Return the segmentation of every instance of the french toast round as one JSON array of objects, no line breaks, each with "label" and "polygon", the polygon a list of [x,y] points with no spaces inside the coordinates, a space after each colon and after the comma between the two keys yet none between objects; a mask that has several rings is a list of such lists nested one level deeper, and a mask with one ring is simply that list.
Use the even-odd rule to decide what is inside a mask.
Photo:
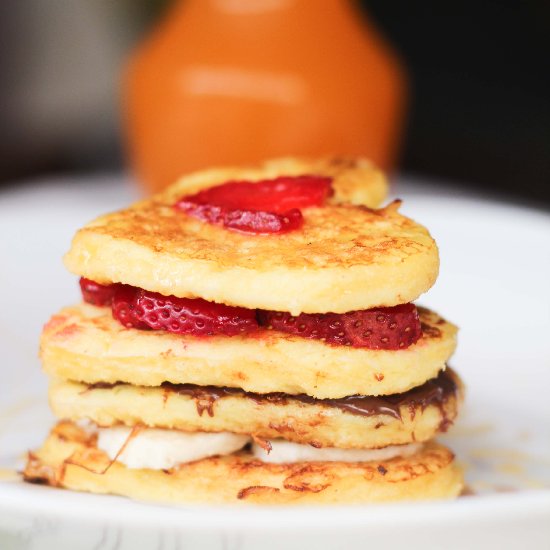
[{"label": "french toast round", "polygon": [[342,406],[326,401],[297,399],[285,394],[269,394],[265,396],[220,388],[174,386],[150,387],[121,384],[96,386],[67,381],[53,380],[48,391],[51,409],[57,417],[75,421],[87,419],[103,427],[121,424],[190,431],[225,432],[252,435],[265,439],[281,438],[298,443],[306,443],[317,447],[331,447],[365,449],[427,441],[441,431],[446,431],[456,417],[462,397],[462,386],[457,375],[448,368],[440,384],[433,383],[423,391],[414,390],[391,401],[379,397],[367,399],[364,408],[357,414],[359,400],[354,400],[350,408],[343,399]]},{"label": "french toast round", "polygon": [[145,331],[124,327],[112,317],[110,308],[81,304],[62,310],[52,317],[44,329],[41,341],[41,357],[45,371],[55,377],[92,384],[99,382],[122,382],[144,386],[158,386],[165,382],[234,387],[257,393],[282,392],[290,394],[304,393],[317,398],[337,398],[352,395],[386,395],[404,392],[433,378],[442,370],[455,349],[457,328],[429,310],[418,308],[423,334],[416,343],[405,349],[395,350],[374,350],[331,344],[273,330],[263,330],[248,335],[198,337],[158,331]]},{"label": "french toast round", "polygon": [[121,282],[150,291],[181,297],[196,297],[229,305],[299,313],[339,313],[382,306],[391,306],[412,301],[432,286],[438,274],[439,262],[437,246],[426,229],[398,212],[398,201],[378,211],[367,207],[378,202],[380,194],[372,201],[365,190],[379,177],[373,168],[360,162],[336,165],[332,162],[292,165],[298,174],[305,172],[332,176],[334,195],[325,206],[303,208],[304,224],[300,229],[279,235],[247,235],[199,220],[173,207],[182,195],[235,178],[256,180],[290,173],[285,164],[267,164],[256,170],[214,170],[185,178],[162,193],[122,211],[102,216],[78,231],[65,258],[66,267],[74,273],[102,284]]},{"label": "french toast round", "polygon": [[333,195],[329,202],[334,203],[347,203],[376,208],[385,200],[388,189],[387,179],[384,174],[365,158],[337,157],[312,158],[298,157],[284,157],[268,160],[255,166],[241,167],[223,167],[204,170],[185,175],[163,192],[164,200],[172,204],[184,195],[189,195],[228,181],[240,180],[253,182],[282,176],[321,175],[333,178]]},{"label": "french toast round", "polygon": [[429,443],[412,456],[387,460],[351,463],[339,462],[302,462],[283,464],[271,464],[260,461],[245,452],[222,457],[214,457],[184,464],[168,471],[131,469],[118,462],[111,462],[105,453],[96,447],[95,437],[70,422],[61,422],[53,430],[41,449],[30,454],[23,474],[26,480],[75,490],[122,495],[141,500],[175,504],[203,503],[214,504],[330,504],[341,503],[346,504],[448,498],[456,497],[463,488],[462,474],[456,465],[451,451],[435,443]]}]

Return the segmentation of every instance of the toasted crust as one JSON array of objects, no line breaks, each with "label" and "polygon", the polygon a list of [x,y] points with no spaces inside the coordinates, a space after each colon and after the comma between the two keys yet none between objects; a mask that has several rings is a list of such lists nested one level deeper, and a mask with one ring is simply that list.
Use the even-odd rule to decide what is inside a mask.
[{"label": "toasted crust", "polygon": [[[217,399],[205,395],[193,397],[168,388],[135,386],[123,384],[105,388],[53,379],[50,386],[49,397],[51,407],[56,417],[74,420],[88,419],[101,426],[124,424],[129,426],[140,425],[187,431],[228,432],[253,435],[265,439],[282,438],[299,443],[307,443],[319,447],[358,448],[372,448],[426,441],[448,428],[457,415],[462,392],[451,395],[441,405],[431,404],[424,408],[420,403],[402,405],[399,409],[400,418],[385,414],[364,415],[354,414],[333,406],[304,403],[291,398],[263,400],[255,398],[253,394],[230,394]],[[458,377],[454,375],[457,385],[461,387]]]},{"label": "toasted crust", "polygon": [[258,170],[208,171],[206,175],[196,174],[148,200],[136,204],[128,209],[100,217],[77,232],[64,262],[70,271],[101,283],[121,282],[148,290],[181,297],[198,297],[230,305],[302,313],[343,312],[380,306],[390,306],[412,301],[432,286],[438,274],[439,262],[437,246],[425,228],[397,212],[397,202],[379,211],[355,205],[347,201],[365,202],[364,188],[373,178],[373,168],[358,161],[356,166],[324,164],[304,164],[298,171],[333,174],[335,194],[327,206],[304,209],[304,227],[283,235],[245,235],[198,220],[174,208],[176,199],[189,192],[236,178],[260,179],[290,172],[285,169],[277,170],[271,165]]},{"label": "toasted crust", "polygon": [[40,451],[30,454],[24,473],[25,480],[81,491],[117,494],[137,499],[175,504],[201,503],[218,504],[301,504],[368,503],[407,500],[423,500],[455,497],[461,492],[463,485],[462,474],[455,464],[453,454],[441,445],[430,443],[413,456],[385,461],[357,463],[325,462],[284,464],[267,464],[252,458],[248,453],[205,459],[182,465],[172,471],[132,470],[117,462],[108,467],[110,462],[106,455],[95,447],[95,438],[67,421],[56,425]]},{"label": "toasted crust", "polygon": [[256,393],[283,392],[291,394],[305,393],[318,398],[341,397],[357,394],[366,395],[387,395],[406,391],[437,375],[455,350],[457,328],[426,309],[419,309],[424,335],[418,342],[407,349],[395,351],[361,349],[344,346],[333,346],[317,340],[311,340],[275,331],[262,330],[256,335],[228,337],[222,336],[202,338],[172,334],[162,331],[143,331],[125,328],[113,319],[109,309],[82,304],[77,306],[63,309],[48,322],[42,335],[41,354],[44,370],[54,377],[88,383],[105,382],[122,382],[145,386],[158,386],[164,382],[237,387]]}]

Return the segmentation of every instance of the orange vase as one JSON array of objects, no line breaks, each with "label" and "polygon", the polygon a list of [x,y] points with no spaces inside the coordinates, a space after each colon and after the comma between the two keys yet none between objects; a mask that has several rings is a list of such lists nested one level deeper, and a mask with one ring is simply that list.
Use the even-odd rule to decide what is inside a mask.
[{"label": "orange vase", "polygon": [[185,172],[215,165],[250,163],[274,156],[335,154],[366,155],[383,168],[390,169],[394,164],[403,115],[405,80],[401,64],[370,22],[361,17],[349,0],[178,0],[144,43],[138,48],[129,64],[124,83],[125,132],[130,163],[139,180],[152,191],[165,187]]}]

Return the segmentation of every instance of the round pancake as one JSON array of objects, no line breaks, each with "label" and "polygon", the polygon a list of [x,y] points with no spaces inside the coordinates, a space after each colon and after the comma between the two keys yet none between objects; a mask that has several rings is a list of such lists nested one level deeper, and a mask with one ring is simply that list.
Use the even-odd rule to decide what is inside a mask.
[{"label": "round pancake", "polygon": [[306,174],[315,174],[332,177],[334,194],[328,202],[335,203],[348,203],[376,208],[385,200],[388,189],[387,179],[384,174],[365,158],[337,157],[313,158],[291,157],[285,157],[268,160],[255,166],[235,167],[221,167],[204,170],[192,173],[181,178],[173,185],[163,191],[162,195],[167,202],[174,203],[182,196],[196,193],[204,189],[230,181],[240,180],[252,182],[267,179],[272,179],[282,176],[298,176]]},{"label": "round pancake", "polygon": [[[53,379],[49,391],[50,406],[57,417],[73,420],[88,419],[103,427],[121,424],[132,426],[137,424],[153,427],[188,431],[229,432],[254,435],[263,439],[282,438],[299,443],[306,443],[318,447],[331,447],[364,449],[427,441],[450,426],[457,414],[462,391],[458,377],[450,371],[451,380],[456,381],[458,392],[452,392],[442,401],[425,404],[419,400],[404,401],[398,408],[399,417],[379,412],[371,415],[357,414],[321,402],[305,403],[290,396],[273,395],[269,398],[243,392],[225,394],[215,389],[210,394],[198,387],[195,393],[183,393],[177,387],[148,387],[120,384],[109,387],[101,386],[97,387]],[[384,405],[383,398],[373,398],[378,400]]]},{"label": "round pancake", "polygon": [[234,387],[257,393],[282,392],[290,394],[304,393],[317,398],[337,398],[352,395],[386,395],[404,392],[436,376],[455,350],[457,328],[429,310],[418,308],[424,336],[409,348],[395,351],[336,346],[272,330],[263,330],[251,335],[228,337],[224,336],[198,337],[171,334],[164,331],[143,331],[125,328],[112,317],[110,308],[81,305],[63,309],[46,324],[41,341],[41,354],[44,370],[54,377],[88,383],[105,382],[109,383],[122,382],[145,386],[158,386],[165,382]]},{"label": "round pancake", "polygon": [[351,463],[335,462],[306,462],[287,464],[268,464],[255,459],[245,452],[223,457],[215,457],[184,464],[170,471],[129,469],[117,462],[110,464],[108,457],[95,446],[95,438],[71,423],[63,422],[56,426],[41,449],[35,453],[30,453],[24,472],[25,480],[81,491],[122,495],[141,500],[175,504],[204,503],[212,504],[241,503],[268,504],[343,504],[450,498],[458,496],[463,488],[462,474],[455,463],[453,454],[446,448],[435,443],[427,443],[420,452],[406,458],[396,458],[384,461]]},{"label": "round pancake", "polygon": [[[301,229],[280,235],[247,235],[201,221],[174,208],[175,201],[190,190],[226,182],[228,171],[214,172],[217,177],[195,175],[196,185],[180,183],[164,192],[127,209],[100,217],[78,231],[65,258],[66,267],[74,273],[104,284],[120,282],[166,295],[201,298],[230,305],[300,313],[344,312],[381,306],[391,306],[412,301],[432,286],[438,274],[439,258],[436,244],[426,229],[398,212],[399,200],[380,211],[349,203],[354,197],[354,188],[370,181],[372,168],[345,167],[326,171],[334,175],[334,196],[326,206],[303,208],[304,224]],[[259,178],[278,176],[276,170],[264,169],[253,172]],[[249,171],[231,171],[234,178],[248,177]],[[312,164],[312,171],[321,174],[326,172]]]}]

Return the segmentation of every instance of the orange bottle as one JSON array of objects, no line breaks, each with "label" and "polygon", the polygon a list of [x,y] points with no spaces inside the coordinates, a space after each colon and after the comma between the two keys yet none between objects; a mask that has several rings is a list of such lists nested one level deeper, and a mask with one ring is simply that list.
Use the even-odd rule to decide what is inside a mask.
[{"label": "orange bottle", "polygon": [[366,155],[383,168],[391,168],[394,162],[403,115],[405,79],[400,63],[372,25],[358,14],[350,0],[177,0],[166,16],[131,59],[124,83],[125,132],[131,166],[140,180],[151,190],[164,188],[185,172],[215,165],[250,163],[274,156],[335,154]]}]

